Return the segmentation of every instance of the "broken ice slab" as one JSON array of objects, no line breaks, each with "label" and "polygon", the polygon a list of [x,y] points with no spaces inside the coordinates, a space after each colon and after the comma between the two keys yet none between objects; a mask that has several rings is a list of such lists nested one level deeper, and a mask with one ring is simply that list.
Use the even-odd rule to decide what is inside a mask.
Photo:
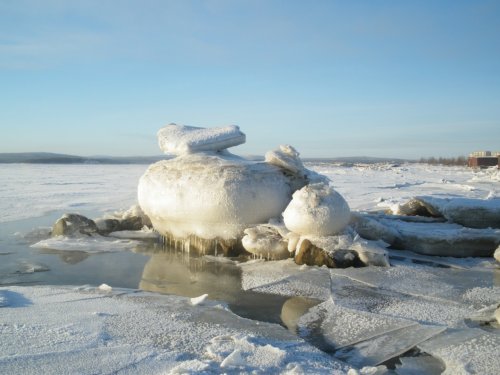
[{"label": "broken ice slab", "polygon": [[[270,262],[244,263],[238,265],[242,270],[242,281],[243,289],[257,291],[262,293],[266,293],[290,296],[294,296],[298,295],[323,300],[330,298],[331,283],[329,270],[325,268],[304,266],[298,267],[290,258],[289,260]],[[350,280],[343,278],[337,278],[336,283],[337,287],[353,284]]]},{"label": "broken ice slab", "polygon": [[371,240],[382,240],[390,244],[395,248],[400,249],[411,250],[420,254],[440,256],[466,257],[475,256],[491,257],[500,243],[500,230],[488,228],[484,229],[467,228],[457,224],[414,222],[403,221],[387,215],[377,215],[357,214],[352,216],[351,225],[362,237]]},{"label": "broken ice slab", "polygon": [[338,349],[364,341],[401,328],[417,324],[409,320],[395,318],[347,308],[335,304],[330,300],[311,308],[299,321],[299,329],[303,336],[311,336],[315,335],[320,337],[328,347]]},{"label": "broken ice slab", "polygon": [[440,198],[429,196],[420,196],[412,199],[408,202],[398,207],[400,213],[408,215],[441,216],[452,222],[473,228],[500,228],[500,199],[474,199],[462,197],[460,198],[452,197]]},{"label": "broken ice slab", "polygon": [[424,341],[444,331],[447,328],[439,326],[428,326],[416,324],[411,326],[401,328],[361,342],[352,346],[346,347],[339,350],[335,353],[336,357],[356,367],[375,366],[404,353]]},{"label": "broken ice slab", "polygon": [[278,282],[290,276],[303,272],[304,270],[300,268],[290,259],[279,261],[268,262],[258,259],[240,263],[238,265],[242,272],[241,276],[242,288],[244,290],[256,289],[266,285]]},{"label": "broken ice slab", "polygon": [[480,329],[470,328],[465,329],[449,329],[439,335],[417,345],[419,349],[436,357],[441,359],[446,365],[446,374],[466,374],[497,375],[500,368],[500,357],[499,353],[500,343],[500,336],[496,333],[490,333]]},{"label": "broken ice slab", "polygon": [[475,310],[468,305],[440,299],[421,297],[384,289],[358,285],[352,285],[332,290],[332,298],[335,303],[344,307],[352,309],[374,313],[391,317],[405,319],[424,324],[432,324],[460,327],[465,327],[464,319],[471,315]]},{"label": "broken ice slab", "polygon": [[415,263],[448,268],[467,269],[468,267],[458,262],[453,262],[454,257],[451,260],[447,257],[441,257],[418,254],[408,250],[401,250],[389,249],[389,258],[392,260],[408,260]]},{"label": "broken ice slab", "polygon": [[496,297],[500,291],[495,278],[496,271],[492,269],[459,269],[428,267],[411,263],[409,264],[397,264],[389,268],[372,267],[360,269],[331,269],[332,278],[345,277],[371,287],[402,293],[409,296],[418,297],[435,302],[442,301],[448,304],[456,305],[460,304],[468,306],[472,304],[476,308],[481,308],[489,304],[489,300]]},{"label": "broken ice slab", "polygon": [[424,374],[429,375],[440,375],[445,369],[444,363],[436,358],[426,355],[428,356],[408,357],[402,357],[398,360],[400,360],[401,364],[396,364],[396,374],[401,375],[420,375]]}]

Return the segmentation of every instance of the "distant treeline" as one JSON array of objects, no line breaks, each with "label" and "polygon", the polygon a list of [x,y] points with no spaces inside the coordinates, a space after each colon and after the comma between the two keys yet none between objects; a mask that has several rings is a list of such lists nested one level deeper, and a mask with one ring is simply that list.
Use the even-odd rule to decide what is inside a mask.
[{"label": "distant treeline", "polygon": [[460,156],[456,157],[452,157],[450,158],[438,157],[439,158],[434,157],[424,158],[425,157],[420,158],[418,162],[421,163],[425,163],[433,165],[450,165],[463,166],[467,165],[467,158],[464,156]]}]

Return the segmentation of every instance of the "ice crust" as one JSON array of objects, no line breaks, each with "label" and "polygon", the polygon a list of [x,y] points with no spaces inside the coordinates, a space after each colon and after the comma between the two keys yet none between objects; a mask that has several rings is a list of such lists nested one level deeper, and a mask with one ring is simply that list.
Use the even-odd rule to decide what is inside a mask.
[{"label": "ice crust", "polygon": [[245,143],[245,134],[240,131],[238,126],[232,125],[223,127],[205,128],[181,125],[172,123],[159,130],[157,135],[160,149],[166,153],[172,153],[178,155],[203,151],[217,151]]}]

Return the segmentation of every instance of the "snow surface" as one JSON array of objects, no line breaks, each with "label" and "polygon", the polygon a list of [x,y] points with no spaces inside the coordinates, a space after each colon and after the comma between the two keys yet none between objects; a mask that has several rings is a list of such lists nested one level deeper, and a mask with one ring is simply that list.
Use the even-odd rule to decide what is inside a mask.
[{"label": "snow surface", "polygon": [[85,211],[106,212],[128,208],[137,201],[137,184],[140,177],[144,172],[144,165],[66,165],[4,164],[0,164],[0,222],[6,222],[42,216],[48,213],[57,211],[67,213]]}]

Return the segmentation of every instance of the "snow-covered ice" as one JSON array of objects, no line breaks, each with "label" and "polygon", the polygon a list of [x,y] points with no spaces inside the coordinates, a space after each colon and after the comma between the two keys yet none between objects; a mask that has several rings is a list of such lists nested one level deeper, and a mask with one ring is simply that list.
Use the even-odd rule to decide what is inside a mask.
[{"label": "snow-covered ice", "polygon": [[[46,230],[32,232],[31,218],[38,217],[36,225],[49,226],[61,212],[91,212],[94,218],[136,204],[135,188],[145,166],[129,165],[112,166],[0,165],[0,208],[2,212],[0,234],[1,255],[0,320],[0,373],[7,373],[218,373],[222,372],[345,373],[354,366],[352,373],[383,373],[383,368],[367,367],[416,345],[425,357],[401,357],[392,371],[400,375],[428,368],[423,363],[443,364],[446,374],[476,373],[498,374],[498,324],[493,321],[500,299],[498,263],[492,258],[469,258],[433,257],[388,249],[392,266],[339,269],[298,266],[290,259],[277,261],[223,262],[217,257],[198,258],[215,265],[213,271],[206,271],[201,261],[170,262],[164,250],[144,247],[142,239],[83,237],[78,239],[52,238],[44,249],[27,247],[37,242],[48,241]],[[344,197],[352,211],[390,212],[414,197],[423,195],[443,199],[458,198],[494,200],[499,198],[499,171],[491,169],[474,171],[466,168],[405,164],[394,166],[385,164],[345,166],[322,163],[304,163],[306,167],[329,177],[335,190]],[[264,313],[260,321],[238,317],[237,302],[246,302],[243,296],[252,296],[271,303],[289,329],[267,322]],[[58,272],[78,284],[87,264],[102,267],[102,277],[89,287],[39,286],[15,286],[24,283],[42,284],[55,279]],[[132,286],[163,293],[185,294],[181,297],[120,288],[120,281],[112,272],[121,266],[123,275],[135,272],[137,281]],[[144,263],[135,268],[116,262],[132,252],[143,252]],[[65,263],[61,254],[79,254],[78,263]],[[202,303],[194,306],[190,300],[204,294],[211,295]],[[384,340],[389,351],[379,350],[378,340]],[[43,272],[16,272],[22,268],[33,271],[47,269]],[[266,305],[250,306],[244,308],[266,309]],[[48,248],[85,251],[53,251]],[[301,167],[292,162],[286,168]],[[282,168],[268,163],[266,168]],[[434,336],[423,341],[429,332]],[[319,351],[313,344],[329,352]],[[229,164],[233,157],[226,154]]]},{"label": "snow-covered ice", "polygon": [[215,303],[192,306],[188,298],[172,296],[163,296],[124,290],[111,291],[107,289],[46,287],[0,287],[1,308],[0,373],[6,374],[15,373],[77,373],[81,374],[112,373],[135,374],[172,373],[219,373],[231,369],[245,373],[256,371],[262,373],[279,372],[289,369],[301,369],[300,373],[316,373],[345,374],[349,367],[308,344],[280,326],[241,318]]}]

